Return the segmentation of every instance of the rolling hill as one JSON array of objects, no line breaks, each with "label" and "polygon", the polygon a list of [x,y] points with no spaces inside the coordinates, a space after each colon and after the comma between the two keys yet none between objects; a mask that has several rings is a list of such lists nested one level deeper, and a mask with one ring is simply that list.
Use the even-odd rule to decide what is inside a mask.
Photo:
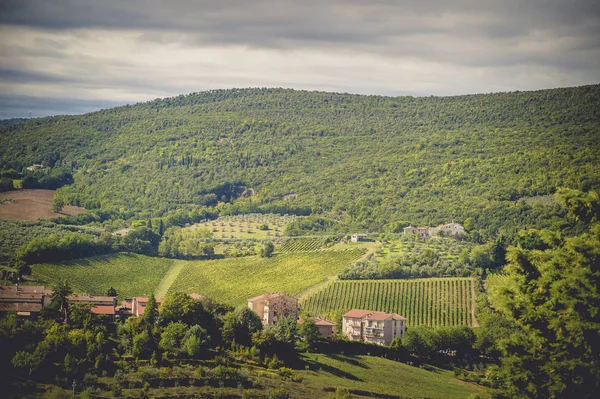
[{"label": "rolling hill", "polygon": [[44,118],[0,127],[0,169],[22,169],[34,163],[73,169],[75,184],[58,190],[73,204],[104,211],[125,219],[164,215],[176,209],[218,205],[222,214],[260,212],[299,214],[322,214],[341,221],[344,229],[393,230],[397,221],[435,225],[453,220],[475,219],[473,226],[492,233],[501,228],[512,229],[553,224],[555,215],[565,214],[556,204],[537,203],[529,199],[552,194],[560,185],[585,190],[600,188],[600,85],[573,88],[446,97],[384,97],[274,89],[215,90],[108,109],[84,115]]}]

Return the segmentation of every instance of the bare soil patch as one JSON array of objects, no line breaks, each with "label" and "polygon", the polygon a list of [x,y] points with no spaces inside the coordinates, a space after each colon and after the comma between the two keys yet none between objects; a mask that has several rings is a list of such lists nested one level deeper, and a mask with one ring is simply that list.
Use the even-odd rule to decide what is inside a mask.
[{"label": "bare soil patch", "polygon": [[51,205],[55,190],[27,189],[0,193],[0,200],[11,200],[0,205],[0,219],[27,220],[46,219],[50,219],[62,216],[69,216],[78,214],[84,212],[84,208],[66,205],[60,213],[51,212]]}]

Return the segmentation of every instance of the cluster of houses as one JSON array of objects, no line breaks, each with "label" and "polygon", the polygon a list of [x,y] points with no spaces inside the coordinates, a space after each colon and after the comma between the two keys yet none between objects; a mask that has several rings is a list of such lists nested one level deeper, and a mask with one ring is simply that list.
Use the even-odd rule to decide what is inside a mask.
[{"label": "cluster of houses", "polygon": [[411,235],[415,235],[422,240],[426,240],[433,236],[442,235],[460,240],[465,234],[465,230],[463,226],[457,223],[448,223],[450,224],[445,224],[434,227],[421,226],[417,227],[409,226],[403,229],[404,234]]},{"label": "cluster of houses", "polygon": [[[381,345],[389,345],[394,338],[403,336],[406,326],[406,319],[400,315],[368,310],[353,309],[343,315],[342,320],[342,332],[349,340],[370,342]],[[41,311],[43,307],[48,306],[51,301],[52,291],[48,290],[43,286],[22,286],[17,284],[13,286],[0,286],[0,313],[7,312],[15,312],[20,316],[30,316]],[[66,300],[68,304],[84,303],[92,305],[90,310],[93,314],[106,316],[112,319],[143,316],[149,299],[141,296],[123,300],[118,306],[116,296],[69,295]],[[297,298],[285,294],[281,292],[275,292],[262,295],[248,300],[248,307],[259,315],[264,325],[274,325],[281,317],[291,317],[298,320],[299,311]],[[322,337],[330,337],[336,330],[336,323],[319,317],[313,319]],[[201,299],[202,295],[194,294],[188,295],[196,300]],[[156,298],[157,307],[163,302],[163,298]]]}]

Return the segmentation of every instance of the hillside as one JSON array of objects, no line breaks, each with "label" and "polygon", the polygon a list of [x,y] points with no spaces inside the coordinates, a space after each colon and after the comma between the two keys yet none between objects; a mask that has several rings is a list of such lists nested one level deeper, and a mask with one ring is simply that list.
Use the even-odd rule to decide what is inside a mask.
[{"label": "hillside", "polygon": [[302,214],[321,213],[341,221],[345,227],[377,231],[393,228],[396,221],[434,225],[474,217],[474,227],[493,232],[502,227],[509,229],[553,224],[552,216],[565,213],[555,205],[517,199],[552,194],[559,185],[585,190],[600,188],[600,85],[573,88],[449,97],[383,97],[273,89],[216,90],[109,109],[85,115],[44,118],[0,127],[0,169],[21,169],[34,163],[73,168],[75,184],[59,190],[69,198],[70,204],[102,209],[123,218],[145,218],[188,207],[219,204],[219,210],[223,213],[266,211]]}]

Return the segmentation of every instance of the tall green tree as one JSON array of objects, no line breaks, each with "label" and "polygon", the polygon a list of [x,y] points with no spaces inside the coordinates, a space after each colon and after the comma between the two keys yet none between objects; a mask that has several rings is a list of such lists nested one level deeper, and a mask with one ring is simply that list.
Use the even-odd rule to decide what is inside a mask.
[{"label": "tall green tree", "polygon": [[159,314],[157,307],[157,303],[154,294],[151,294],[144,311],[142,318],[143,322],[148,326],[153,326],[157,319]]},{"label": "tall green tree", "polygon": [[509,398],[559,398],[564,397],[591,398],[600,395],[600,304],[600,232],[598,195],[570,191],[560,191],[557,197],[575,219],[592,223],[585,233],[571,237],[563,237],[554,233],[544,232],[539,235],[546,245],[543,249],[527,249],[520,246],[508,248],[506,271],[509,277],[503,295],[494,299],[492,305],[507,316],[518,327],[510,336],[499,343],[503,353],[502,364],[499,374],[503,383],[502,391]]}]

